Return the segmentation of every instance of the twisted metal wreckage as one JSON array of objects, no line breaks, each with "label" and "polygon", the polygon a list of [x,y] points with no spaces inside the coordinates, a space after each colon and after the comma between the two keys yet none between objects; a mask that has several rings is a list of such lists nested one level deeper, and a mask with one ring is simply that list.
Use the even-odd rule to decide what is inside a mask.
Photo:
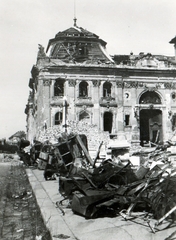
[{"label": "twisted metal wreckage", "polygon": [[36,141],[31,149],[30,154],[33,164],[37,164],[38,168],[44,170],[44,176],[47,181],[53,179],[56,173],[59,177],[59,192],[63,195],[63,200],[56,203],[64,215],[62,204],[65,199],[69,199],[70,206],[73,212],[88,218],[95,218],[108,216],[113,217],[120,215],[126,220],[143,219],[146,224],[150,227],[153,232],[167,228],[174,224],[176,217],[176,170],[170,160],[170,153],[167,149],[172,143],[162,146],[155,147],[154,150],[133,152],[133,155],[140,155],[142,164],[137,168],[133,166],[129,160],[125,162],[120,161],[117,154],[114,159],[103,159],[100,163],[99,154],[103,141],[100,145],[94,161],[91,158],[88,151],[86,135],[73,134],[59,139],[59,143],[55,144],[43,144]]}]

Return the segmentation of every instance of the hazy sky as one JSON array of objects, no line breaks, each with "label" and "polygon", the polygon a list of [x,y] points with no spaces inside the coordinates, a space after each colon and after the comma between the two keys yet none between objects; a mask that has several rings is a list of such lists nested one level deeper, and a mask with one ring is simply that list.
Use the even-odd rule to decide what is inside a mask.
[{"label": "hazy sky", "polygon": [[[20,130],[26,130],[26,116],[24,113],[25,106],[27,102],[29,91],[28,83],[31,76],[30,71],[35,63],[38,50],[38,44],[43,45],[46,49],[49,39],[54,37],[57,32],[65,30],[73,25],[74,11],[74,0],[0,0],[0,81],[1,85],[0,92],[0,138],[4,137],[9,138],[11,135]],[[169,42],[176,34],[176,0],[75,0],[76,4],[76,9],[77,25],[86,29],[94,33],[107,42],[107,49],[110,54],[128,54],[132,51],[135,55],[141,52],[156,54],[162,54],[172,56],[174,55],[174,48]]]}]

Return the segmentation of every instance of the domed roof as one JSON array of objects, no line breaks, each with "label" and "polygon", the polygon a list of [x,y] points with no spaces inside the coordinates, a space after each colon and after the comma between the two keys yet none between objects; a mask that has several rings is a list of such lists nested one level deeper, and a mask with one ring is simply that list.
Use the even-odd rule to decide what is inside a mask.
[{"label": "domed roof", "polygon": [[71,40],[79,40],[77,39],[88,41],[88,42],[92,40],[93,41],[99,42],[104,46],[106,46],[107,43],[101,39],[100,40],[99,36],[81,27],[75,26],[73,26],[61,32],[58,32],[55,36],[55,38],[49,40],[48,46],[46,51],[48,51],[49,48],[52,44],[62,40],[66,41]]},{"label": "domed roof", "polygon": [[59,32],[55,35],[55,38],[49,40],[48,46],[46,52],[48,52],[49,57],[53,59],[59,59],[67,63],[87,63],[98,64],[105,63],[110,64],[108,63],[113,63],[113,61],[106,51],[106,42],[99,38],[99,36],[81,27],[78,27],[75,22],[74,26],[67,29],[63,31]]}]

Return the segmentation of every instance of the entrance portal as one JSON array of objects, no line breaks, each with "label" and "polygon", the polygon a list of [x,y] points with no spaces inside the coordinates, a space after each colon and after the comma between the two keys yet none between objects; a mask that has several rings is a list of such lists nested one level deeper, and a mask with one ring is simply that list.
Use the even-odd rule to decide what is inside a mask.
[{"label": "entrance portal", "polygon": [[161,110],[149,109],[144,109],[140,111],[140,138],[141,144],[142,146],[146,145],[144,144],[149,142],[154,143],[156,144],[160,142],[161,143],[163,139],[162,126],[162,112]]},{"label": "entrance portal", "polygon": [[113,114],[110,112],[105,112],[104,115],[104,131],[108,131],[110,134],[112,130],[112,124]]}]

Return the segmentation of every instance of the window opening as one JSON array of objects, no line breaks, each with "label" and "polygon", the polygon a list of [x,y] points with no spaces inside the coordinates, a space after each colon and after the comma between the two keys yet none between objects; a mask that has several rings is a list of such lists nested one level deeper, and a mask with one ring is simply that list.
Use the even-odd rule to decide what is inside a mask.
[{"label": "window opening", "polygon": [[64,96],[64,81],[62,80],[58,80],[60,79],[56,80],[55,84],[54,85],[54,96]]},{"label": "window opening", "polygon": [[176,129],[176,112],[172,117],[172,131],[175,131]]},{"label": "window opening", "polygon": [[86,82],[81,82],[79,85],[79,97],[87,97],[88,95],[88,83]]},{"label": "window opening", "polygon": [[159,96],[156,92],[152,91],[148,91],[144,93],[140,98],[139,103],[142,104],[161,104],[161,100]]},{"label": "window opening", "polygon": [[130,115],[125,115],[125,126],[129,126],[130,120]]},{"label": "window opening", "polygon": [[62,124],[62,118],[63,120],[62,113],[63,112],[59,112],[55,114],[55,125],[59,125]]},{"label": "window opening", "polygon": [[110,112],[105,112],[104,115],[104,131],[108,131],[110,134],[112,130],[112,128],[113,114]]},{"label": "window opening", "polygon": [[107,82],[103,84],[103,97],[110,97],[111,95],[111,85],[112,87],[111,83]]},{"label": "window opening", "polygon": [[79,55],[87,55],[88,53],[87,46],[82,44],[79,44],[79,48],[78,49]]}]

